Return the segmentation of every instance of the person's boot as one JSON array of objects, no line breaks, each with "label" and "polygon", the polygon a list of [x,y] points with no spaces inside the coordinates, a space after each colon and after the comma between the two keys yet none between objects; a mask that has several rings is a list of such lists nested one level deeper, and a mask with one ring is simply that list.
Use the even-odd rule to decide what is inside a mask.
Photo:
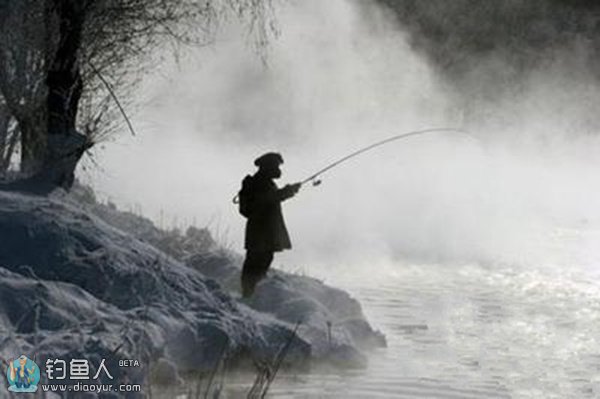
[{"label": "person's boot", "polygon": [[250,278],[248,276],[244,276],[242,279],[241,283],[242,291],[242,298],[249,298],[253,295],[255,286],[255,282]]}]

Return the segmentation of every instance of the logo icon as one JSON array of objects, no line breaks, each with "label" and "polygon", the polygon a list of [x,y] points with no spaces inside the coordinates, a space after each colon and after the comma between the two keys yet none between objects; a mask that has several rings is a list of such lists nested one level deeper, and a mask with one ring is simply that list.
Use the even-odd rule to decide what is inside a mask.
[{"label": "logo icon", "polygon": [[10,361],[7,370],[8,390],[14,392],[36,392],[38,387],[37,386],[40,380],[40,371],[38,365],[32,360],[23,355],[20,356],[20,357]]}]

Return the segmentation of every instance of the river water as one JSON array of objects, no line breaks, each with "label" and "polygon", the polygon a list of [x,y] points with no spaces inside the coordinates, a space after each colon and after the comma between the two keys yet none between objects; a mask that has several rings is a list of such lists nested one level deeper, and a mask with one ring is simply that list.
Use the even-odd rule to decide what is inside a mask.
[{"label": "river water", "polygon": [[456,265],[440,264],[399,264],[394,270],[376,279],[358,281],[350,279],[342,284],[360,300],[369,319],[387,335],[388,347],[371,354],[368,369],[343,372],[316,372],[305,375],[281,374],[269,392],[272,397],[303,398],[595,398],[600,396],[600,349],[598,345],[600,313],[600,281],[594,272],[577,267],[542,268],[493,265],[489,267],[473,264]]}]

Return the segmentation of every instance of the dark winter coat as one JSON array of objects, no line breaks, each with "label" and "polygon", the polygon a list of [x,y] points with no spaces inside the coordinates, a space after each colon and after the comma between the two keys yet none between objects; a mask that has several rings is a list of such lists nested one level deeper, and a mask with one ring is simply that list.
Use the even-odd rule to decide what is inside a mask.
[{"label": "dark winter coat", "polygon": [[247,197],[250,211],[247,221],[245,235],[245,247],[247,250],[267,252],[276,252],[291,248],[291,244],[282,213],[281,206],[281,202],[293,196],[293,192],[287,188],[279,189],[271,179],[256,173],[254,176],[246,176],[242,183],[242,189]]}]

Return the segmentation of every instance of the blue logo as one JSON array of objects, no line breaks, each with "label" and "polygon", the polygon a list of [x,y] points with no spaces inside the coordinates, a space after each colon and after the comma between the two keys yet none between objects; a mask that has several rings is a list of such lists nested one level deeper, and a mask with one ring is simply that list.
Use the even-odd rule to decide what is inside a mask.
[{"label": "blue logo", "polygon": [[38,387],[37,386],[40,380],[40,369],[36,363],[22,354],[19,358],[9,361],[9,365],[7,369],[8,390],[14,392],[36,392]]}]

